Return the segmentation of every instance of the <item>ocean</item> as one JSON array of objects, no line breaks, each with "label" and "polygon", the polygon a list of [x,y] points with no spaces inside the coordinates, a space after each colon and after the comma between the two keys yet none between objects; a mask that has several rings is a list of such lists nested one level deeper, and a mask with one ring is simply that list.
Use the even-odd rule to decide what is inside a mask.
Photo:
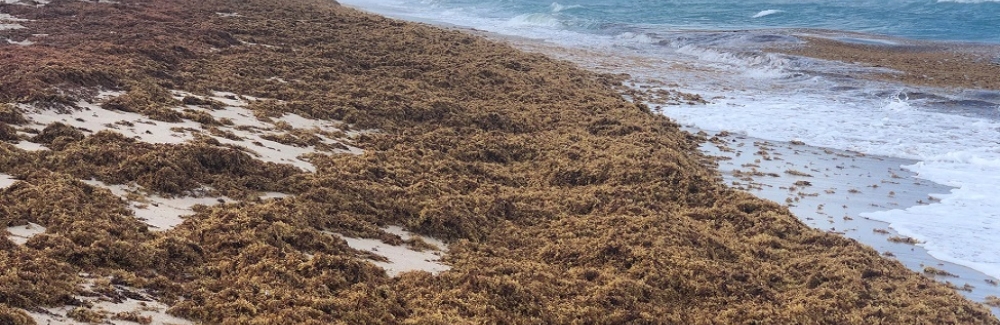
[{"label": "ocean", "polygon": [[976,0],[719,1],[687,0],[567,0],[558,2],[522,0],[340,0],[343,4],[396,18],[471,28],[536,41],[565,49],[549,53],[599,71],[631,74],[636,87],[662,87],[701,95],[709,104],[656,106],[656,110],[686,126],[711,131],[725,131],[769,141],[800,141],[813,146],[916,161],[900,167],[916,174],[918,178],[954,188],[944,193],[931,193],[926,203],[905,202],[860,216],[888,223],[899,234],[917,239],[933,258],[971,268],[994,278],[1000,278],[1000,114],[1000,92],[974,89],[920,87],[855,77],[881,68],[765,52],[763,48],[803,43],[802,36],[815,36],[857,43],[895,45],[909,39],[934,42],[943,48],[976,46],[992,52],[996,65],[1000,58],[1000,1]]}]

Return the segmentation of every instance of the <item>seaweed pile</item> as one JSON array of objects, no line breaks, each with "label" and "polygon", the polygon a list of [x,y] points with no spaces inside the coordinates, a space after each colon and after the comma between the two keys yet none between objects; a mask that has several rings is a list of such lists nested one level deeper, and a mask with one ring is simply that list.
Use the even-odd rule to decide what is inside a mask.
[{"label": "seaweed pile", "polygon": [[907,41],[900,45],[877,44],[859,44],[818,37],[803,37],[807,45],[788,48],[771,49],[777,52],[852,63],[867,67],[892,69],[890,71],[859,76],[909,84],[954,89],[977,89],[1000,90],[1000,81],[996,77],[1000,72],[1000,65],[996,61],[996,50],[994,46],[979,44],[945,45],[915,41]]},{"label": "seaweed pile", "polygon": [[[0,172],[19,180],[0,191],[0,226],[39,224],[46,229],[20,245],[0,236],[0,323],[32,324],[32,315],[71,305],[68,317],[84,322],[113,318],[144,323],[151,320],[132,314],[109,314],[93,309],[92,297],[111,300],[149,298],[170,306],[170,315],[211,324],[337,323],[533,323],[811,324],[818,323],[999,324],[987,309],[853,241],[806,227],[781,206],[726,187],[697,151],[695,137],[646,107],[624,100],[614,89],[621,77],[597,74],[464,33],[372,16],[323,0],[186,0],[98,2],[63,0],[36,6],[0,3],[0,11],[21,19],[22,29],[0,30],[0,37],[33,44],[0,44]],[[178,105],[220,106],[208,98],[220,90],[268,100],[245,106],[260,120],[290,114],[343,124],[350,142],[364,154],[332,151],[309,156],[314,171],[256,158],[245,149],[203,135],[182,143],[147,143],[111,130],[95,131],[55,122],[39,129],[31,124],[31,109],[65,113],[82,110],[81,103],[97,103],[102,92],[120,92],[100,105],[107,110],[137,113],[159,122],[195,121],[207,129],[224,123],[196,111],[176,111]],[[371,262],[378,256],[351,248],[339,234],[401,244],[402,238],[383,229],[392,225],[449,242],[443,273],[405,272],[393,277]],[[197,208],[175,228],[156,231],[137,218],[128,201],[84,179],[139,187],[161,196],[184,196],[207,187],[238,200]],[[289,132],[271,138],[298,145],[315,144],[320,132],[285,127]],[[267,190],[292,196],[261,200],[254,194]],[[23,148],[28,142],[46,146],[38,151]],[[177,100],[175,90],[195,94]],[[214,136],[230,137],[219,127]]]}]

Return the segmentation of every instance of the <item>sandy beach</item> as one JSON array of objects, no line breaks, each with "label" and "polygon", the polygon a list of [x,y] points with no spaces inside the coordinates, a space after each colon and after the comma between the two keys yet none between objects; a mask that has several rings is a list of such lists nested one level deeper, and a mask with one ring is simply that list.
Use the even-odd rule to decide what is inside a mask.
[{"label": "sandy beach", "polygon": [[[0,324],[90,323],[325,324],[638,323],[717,324],[943,323],[999,324],[988,308],[901,264],[908,248],[891,243],[873,249],[848,236],[887,240],[876,224],[842,217],[874,205],[906,205],[942,188],[916,180],[891,166],[900,162],[793,144],[722,135],[715,141],[688,132],[640,99],[657,97],[665,103],[695,106],[711,101],[679,87],[652,96],[631,86],[623,75],[598,73],[465,32],[389,19],[319,0],[263,1],[117,1],[2,2],[0,12],[21,28],[0,30],[0,37],[15,41],[0,45],[0,225]],[[985,279],[950,265],[932,267],[958,275],[956,287]],[[701,150],[714,148],[739,155],[716,163]],[[816,212],[802,221],[784,204]],[[989,295],[988,286],[975,286],[972,293]]]},{"label": "sandy beach", "polygon": [[[921,178],[902,167],[915,164],[918,160],[869,155],[829,148],[809,146],[790,137],[780,141],[757,139],[730,132],[708,141],[721,130],[714,130],[705,136],[702,151],[711,156],[724,157],[717,162],[726,184],[786,206],[805,223],[815,228],[851,238],[896,258],[913,270],[947,283],[971,299],[984,303],[987,296],[997,296],[996,278],[970,268],[931,257],[919,242],[891,242],[888,238],[903,239],[888,223],[867,219],[863,214],[937,203],[953,189]],[[763,48],[763,52],[800,55],[818,59],[842,61],[852,66],[833,78],[869,80],[885,85],[886,89],[907,89],[897,96],[927,101],[931,110],[975,116],[995,116],[996,90],[981,86],[997,81],[996,74],[986,73],[997,67],[988,60],[999,51],[997,46],[976,44],[957,44],[949,48],[939,43],[908,40],[855,33],[805,30],[775,30],[760,32],[766,35],[793,35],[802,39],[801,43],[781,49]],[[597,48],[572,48],[538,40],[479,32],[485,36],[509,43],[519,48],[568,60],[602,73],[629,73],[631,78],[621,90],[624,95],[668,116],[680,111],[691,111],[683,115],[697,115],[701,105],[721,99],[689,93],[681,72],[679,81],[671,81],[668,77],[650,78],[644,71],[667,68],[710,75],[720,72],[690,66],[673,58],[654,59],[644,55],[625,56]],[[946,76],[967,72],[977,83],[960,83],[940,78],[913,78],[914,74],[933,76]],[[908,64],[928,60],[935,56],[947,65]],[[685,129],[693,134],[701,131],[696,123]],[[935,275],[932,269],[947,269],[947,276]],[[787,174],[789,170],[800,171],[810,177]],[[775,157],[768,155],[766,150],[776,150]],[[808,186],[795,185],[797,181],[808,182]],[[866,58],[879,60],[868,62],[858,58]]]},{"label": "sandy beach", "polygon": [[[965,266],[936,259],[915,241],[894,231],[889,224],[864,217],[865,213],[935,203],[937,195],[949,192],[952,188],[921,179],[900,166],[914,164],[913,160],[865,155],[859,153],[811,146],[800,142],[776,142],[717,132],[702,133],[709,138],[700,148],[707,154],[713,157],[726,183],[762,198],[783,204],[803,222],[812,227],[847,237],[874,248],[888,258],[896,259],[911,269],[948,284],[975,301],[984,302],[988,296],[1000,296],[997,279]],[[993,312],[997,315],[1000,310],[993,306]],[[705,131],[692,129],[693,134]]]}]

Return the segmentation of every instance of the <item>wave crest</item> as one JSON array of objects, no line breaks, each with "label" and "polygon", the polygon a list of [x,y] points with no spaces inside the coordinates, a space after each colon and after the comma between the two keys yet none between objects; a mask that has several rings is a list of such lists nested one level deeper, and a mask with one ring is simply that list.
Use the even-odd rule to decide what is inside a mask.
[{"label": "wave crest", "polygon": [[754,18],[759,18],[783,12],[782,10],[768,9],[770,10],[764,10],[759,12],[753,16],[751,17]]},{"label": "wave crest", "polygon": [[553,2],[550,6],[550,8],[553,13],[557,13],[566,10],[574,9],[578,8],[582,8],[582,6],[580,5],[562,5],[557,2]]},{"label": "wave crest", "polygon": [[534,13],[530,14],[524,14],[514,17],[507,22],[513,26],[529,26],[540,27],[559,28],[563,27],[563,23],[556,17],[550,14],[538,13]]}]

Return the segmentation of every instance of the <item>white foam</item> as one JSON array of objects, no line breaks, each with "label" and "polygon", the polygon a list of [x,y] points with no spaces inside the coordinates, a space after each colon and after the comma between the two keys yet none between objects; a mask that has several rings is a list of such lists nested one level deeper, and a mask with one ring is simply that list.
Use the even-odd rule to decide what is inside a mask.
[{"label": "white foam", "polygon": [[560,28],[564,26],[562,22],[556,17],[550,14],[544,13],[532,13],[528,14],[524,14],[513,17],[508,22],[509,26],[514,27],[537,27],[556,28]]},{"label": "white foam", "polygon": [[[425,242],[435,246],[438,250],[430,250],[418,251],[411,249],[405,245],[397,246],[390,245],[376,239],[356,238],[330,233],[341,237],[347,241],[348,245],[354,249],[366,251],[386,257],[390,262],[370,261],[374,264],[385,269],[389,276],[394,277],[404,272],[415,271],[424,271],[436,274],[450,269],[450,267],[440,262],[440,258],[447,246],[444,242],[430,237],[419,237]],[[399,236],[404,240],[408,240],[417,236],[397,226],[389,226],[382,230]]]},{"label": "white foam", "polygon": [[778,10],[770,9],[768,10],[764,10],[759,12],[751,17],[752,18],[760,18],[784,12],[782,10]]},{"label": "white foam", "polygon": [[786,76],[784,69],[790,63],[788,58],[778,54],[768,53],[757,53],[753,52],[745,53],[741,53],[725,52],[713,49],[695,45],[685,45],[676,49],[676,53],[695,57],[700,64],[709,64],[709,66],[730,72],[742,72],[743,76],[752,79],[776,79]]},{"label": "white foam", "polygon": [[655,40],[647,34],[630,32],[626,32],[615,36],[616,40],[627,42],[632,42],[642,44],[652,44],[657,41]]},{"label": "white foam", "polygon": [[994,277],[1000,277],[1000,242],[995,237],[1000,231],[1000,200],[996,199],[1000,191],[1000,147],[985,147],[948,153],[928,158],[914,165],[904,167],[917,173],[919,177],[950,186],[959,187],[948,193],[934,195],[940,202],[907,208],[873,213],[863,215],[870,218],[887,222],[900,233],[920,240],[931,255],[939,259],[971,267]]},{"label": "white foam", "polygon": [[995,277],[1000,277],[1000,243],[994,236],[1000,228],[1000,201],[995,198],[1000,191],[1000,122],[979,118],[940,113],[918,108],[905,98],[893,97],[881,102],[803,94],[763,94],[720,99],[706,106],[668,108],[665,113],[680,122],[712,130],[726,130],[775,141],[797,139],[816,146],[921,160],[918,164],[906,167],[920,177],[941,184],[958,187],[950,193],[938,195],[942,202],[899,210],[866,214],[870,218],[885,221],[902,234],[921,239],[931,255],[940,259],[971,267]]},{"label": "white foam", "polygon": [[6,227],[6,231],[10,233],[8,237],[11,241],[19,245],[24,245],[30,238],[34,236],[45,232],[46,228],[40,225],[33,223],[28,223],[27,225],[10,227]]},{"label": "white foam", "polygon": [[551,11],[554,13],[562,12],[562,11],[580,8],[583,6],[579,5],[563,5],[556,2],[553,2],[550,6]]}]

